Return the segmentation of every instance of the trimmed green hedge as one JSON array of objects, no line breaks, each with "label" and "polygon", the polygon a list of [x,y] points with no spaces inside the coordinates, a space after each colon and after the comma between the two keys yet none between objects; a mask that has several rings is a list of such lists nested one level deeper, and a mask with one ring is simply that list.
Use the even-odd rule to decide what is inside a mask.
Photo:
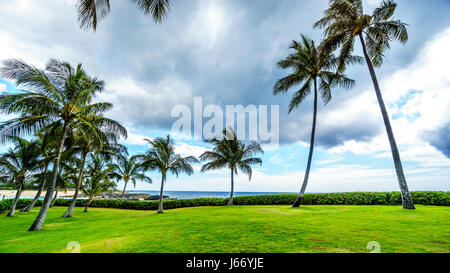
[{"label": "trimmed green hedge", "polygon": [[[353,192],[349,193],[330,193],[306,194],[302,204],[307,205],[401,205],[401,194],[398,192]],[[293,203],[298,195],[294,194],[285,194],[283,195],[263,195],[234,197],[234,205],[289,205]],[[113,199],[93,200],[90,207],[103,208],[110,208],[140,210],[157,210],[158,206],[158,201],[122,201]],[[201,198],[199,199],[190,199],[172,200],[164,201],[164,209],[170,209],[187,207],[210,206],[226,206],[228,199],[216,198]],[[450,192],[411,192],[415,204],[443,206],[450,206]],[[0,213],[8,210],[11,205],[12,199],[8,199],[0,202]],[[68,206],[70,201],[67,199],[57,199],[54,206]],[[19,208],[25,207],[31,200],[27,199],[20,199],[17,206]],[[79,199],[75,205],[79,207],[85,206],[87,199]],[[36,206],[40,206],[43,202],[39,200]]]},{"label": "trimmed green hedge", "polygon": [[[398,192],[351,192],[347,193],[329,193],[305,194],[302,204],[307,205],[401,205],[401,194]],[[296,200],[297,196],[296,194],[291,194],[289,195],[268,195],[252,196],[236,197],[234,200],[234,204],[239,205],[290,205]],[[415,204],[446,206],[450,206],[450,192],[411,192]]]}]

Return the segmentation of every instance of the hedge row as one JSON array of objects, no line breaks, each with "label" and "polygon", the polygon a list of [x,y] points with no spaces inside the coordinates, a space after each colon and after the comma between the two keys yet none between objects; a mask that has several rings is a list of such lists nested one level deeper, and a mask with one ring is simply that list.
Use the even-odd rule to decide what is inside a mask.
[{"label": "hedge row", "polygon": [[[307,205],[402,205],[401,196],[400,192],[350,192],[348,193],[329,193],[305,194],[302,204]],[[292,194],[288,195],[268,195],[252,196],[236,197],[233,202],[237,205],[290,205],[296,200],[297,196],[296,194]],[[411,192],[411,194],[415,204],[445,206],[450,206],[450,192]]]},{"label": "hedge row", "polygon": [[[330,193],[308,194],[304,196],[303,204],[308,205],[401,205],[401,194],[398,192],[353,192],[351,193]],[[292,194],[285,194],[283,195],[263,195],[234,197],[234,205],[291,205],[295,200],[298,195]],[[99,199],[92,202],[91,207],[102,208],[110,208],[140,210],[157,210],[158,206],[158,201],[123,201],[112,199]],[[214,198],[201,198],[199,199],[185,199],[164,201],[164,209],[170,209],[187,207],[210,206],[223,206],[227,204],[228,199]],[[442,206],[450,206],[450,192],[411,192],[415,204]],[[0,213],[8,210],[11,204],[12,199],[0,201]],[[57,199],[54,206],[68,206],[70,200],[66,199]],[[31,200],[25,199],[20,199],[17,206],[19,208],[25,207]],[[85,206],[87,199],[79,199],[75,205],[79,207]],[[38,201],[37,206],[41,205],[43,201]]]}]

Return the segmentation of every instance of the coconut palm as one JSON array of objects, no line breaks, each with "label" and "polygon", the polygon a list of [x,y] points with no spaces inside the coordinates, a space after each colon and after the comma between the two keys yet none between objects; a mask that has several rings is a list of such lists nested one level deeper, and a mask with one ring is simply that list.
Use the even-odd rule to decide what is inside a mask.
[{"label": "coconut palm", "polygon": [[[89,154],[90,153],[94,152],[99,154],[99,156],[107,157],[108,161],[112,157],[119,157],[119,152],[126,152],[126,147],[117,143],[117,137],[116,132],[109,132],[105,130],[108,128],[102,128],[101,124],[98,124],[99,129],[95,135],[88,134],[82,130],[75,130],[71,135],[71,149],[73,153],[79,153],[81,158],[78,168],[79,171],[77,180],[75,184],[75,191],[68,208],[62,216],[64,218],[68,218],[72,217],[73,213],[81,186],[85,169],[86,159]],[[93,120],[92,123],[95,124],[97,120]]]},{"label": "coconut palm", "polygon": [[112,180],[113,172],[113,167],[106,161],[97,153],[95,154],[90,154],[91,159],[88,165],[86,174],[85,178],[85,182],[82,186],[82,191],[88,196],[88,200],[85,207],[84,212],[88,212],[88,208],[96,196],[111,189],[114,189],[116,185]]},{"label": "coconut palm", "polygon": [[159,137],[154,140],[144,139],[152,147],[144,154],[140,154],[136,155],[136,159],[140,161],[146,170],[155,170],[160,172],[162,176],[159,201],[158,213],[163,213],[163,196],[164,186],[168,173],[171,173],[177,176],[181,173],[185,173],[190,176],[194,172],[192,164],[199,161],[193,156],[184,157],[175,153],[175,149],[173,141],[168,134],[165,138]]},{"label": "coconut palm", "polygon": [[41,229],[54,193],[61,155],[69,129],[76,127],[88,134],[92,135],[99,134],[99,124],[108,128],[108,130],[116,132],[125,137],[127,133],[125,128],[116,121],[106,118],[102,114],[113,107],[111,103],[92,103],[94,96],[103,90],[104,83],[96,78],[88,76],[80,64],[75,68],[68,63],[55,60],[50,60],[45,70],[39,69],[20,60],[13,59],[4,62],[4,66],[0,70],[0,77],[15,80],[18,86],[26,90],[12,94],[1,94],[0,99],[0,111],[7,114],[15,114],[20,116],[0,124],[0,142],[6,142],[5,135],[28,135],[43,127],[49,128],[49,134],[59,137],[52,168],[52,176],[41,208],[29,231],[36,231]]},{"label": "coconut palm", "polygon": [[[297,85],[301,85],[300,89],[294,93],[289,106],[289,113],[296,108],[310,95],[313,89],[314,95],[314,102],[313,119],[309,152],[306,170],[302,186],[298,197],[292,206],[297,208],[301,204],[308,182],[311,166],[314,147],[318,104],[318,91],[325,105],[332,99],[331,89],[336,86],[349,89],[354,86],[354,81],[341,74],[345,71],[345,66],[338,68],[338,60],[332,52],[326,48],[316,46],[315,42],[302,35],[300,41],[293,41],[290,47],[294,52],[290,54],[287,58],[277,63],[279,67],[285,69],[291,69],[292,73],[276,82],[274,88],[274,95],[286,92]],[[349,63],[360,62],[361,58],[355,56],[351,56],[348,61]]]},{"label": "coconut palm", "polygon": [[225,168],[229,168],[231,172],[231,186],[230,197],[228,201],[228,205],[233,205],[234,185],[234,174],[238,175],[238,169],[243,173],[248,175],[250,181],[251,180],[252,174],[252,170],[251,165],[258,164],[262,165],[262,161],[260,158],[252,157],[263,152],[261,146],[256,142],[246,145],[242,142],[238,140],[234,130],[230,128],[224,130],[222,135],[208,140],[206,141],[214,146],[213,150],[204,152],[200,157],[200,159],[210,161],[202,166],[201,171],[203,172]]},{"label": "coconut palm", "polygon": [[[91,28],[95,31],[97,27],[98,22],[106,17],[110,12],[110,0],[77,0],[77,4],[76,4],[78,16],[78,20],[80,24],[80,27],[87,29]],[[139,9],[146,15],[150,14],[153,18],[155,22],[160,22],[167,17],[171,4],[171,0],[129,0],[133,3],[136,4]]]},{"label": "coconut palm", "polygon": [[10,137],[11,141],[15,144],[15,147],[10,149],[0,157],[0,170],[6,174],[8,180],[14,184],[17,189],[15,199],[14,199],[7,216],[14,216],[16,206],[19,199],[24,188],[33,176],[42,166],[40,163],[41,157],[41,153],[40,149],[41,145],[40,140],[30,141],[17,137]]},{"label": "coconut palm", "polygon": [[127,184],[131,181],[136,188],[136,181],[139,180],[147,182],[152,184],[152,179],[144,174],[145,168],[139,161],[137,156],[133,156],[129,158],[126,156],[122,156],[118,163],[112,164],[113,170],[114,168],[113,174],[114,178],[118,180],[118,181],[123,180],[124,182],[124,187],[122,193],[121,200],[123,201],[125,195]]},{"label": "coconut palm", "polygon": [[408,209],[415,209],[411,195],[408,188],[394,134],[384,102],[378,82],[374,67],[378,67],[382,64],[385,51],[390,48],[390,42],[394,40],[399,41],[403,44],[407,42],[408,36],[406,24],[398,20],[391,20],[397,6],[393,0],[383,0],[370,16],[364,13],[362,0],[332,0],[329,7],[325,12],[325,16],[315,23],[315,27],[325,29],[324,33],[326,37],[325,47],[332,49],[340,47],[340,66],[344,65],[354,49],[354,45],[355,39],[359,39],[372,80],[386,129],[391,148],[394,163],[401,192],[403,208]]}]

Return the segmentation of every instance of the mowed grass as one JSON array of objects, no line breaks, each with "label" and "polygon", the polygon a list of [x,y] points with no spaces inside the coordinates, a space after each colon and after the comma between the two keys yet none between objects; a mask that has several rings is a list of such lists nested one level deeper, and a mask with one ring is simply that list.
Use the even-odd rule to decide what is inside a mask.
[{"label": "mowed grass", "polygon": [[304,206],[295,210],[287,206],[253,206],[203,207],[168,210],[163,214],[158,214],[154,211],[140,211],[92,208],[89,213],[82,213],[82,208],[76,208],[73,219],[60,218],[66,208],[58,207],[50,209],[43,229],[38,232],[27,232],[39,209],[35,209],[30,213],[17,213],[15,217],[9,218],[4,214],[0,214],[0,252],[71,252],[67,248],[68,243],[72,241],[80,242],[81,252],[107,252],[182,253],[223,252],[227,253],[250,252],[300,253],[305,252],[371,252],[367,248],[368,243],[374,241],[380,244],[381,252],[450,252],[450,207],[418,206],[415,211],[404,210],[399,206]]}]

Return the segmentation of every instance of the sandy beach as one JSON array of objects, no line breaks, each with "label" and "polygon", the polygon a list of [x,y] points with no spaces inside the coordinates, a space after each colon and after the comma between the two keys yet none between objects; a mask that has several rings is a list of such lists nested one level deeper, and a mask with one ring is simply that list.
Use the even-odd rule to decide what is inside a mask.
[{"label": "sandy beach", "polygon": [[[14,190],[0,190],[0,200],[4,197],[2,196],[9,197],[14,197],[16,193],[16,191]],[[26,190],[22,192],[21,196],[24,197],[33,197],[37,194],[37,190]],[[69,197],[73,196],[74,192],[75,191],[69,191],[65,192],[63,191],[59,191],[58,194],[59,197]],[[44,190],[41,195],[41,196],[45,196],[46,192]]]}]

